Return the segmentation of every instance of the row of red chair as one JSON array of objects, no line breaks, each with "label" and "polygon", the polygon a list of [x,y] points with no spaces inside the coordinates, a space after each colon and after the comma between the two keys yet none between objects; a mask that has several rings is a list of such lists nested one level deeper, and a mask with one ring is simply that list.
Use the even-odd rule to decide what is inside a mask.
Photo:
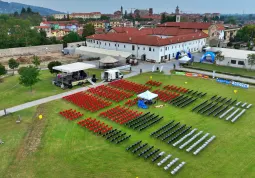
[{"label": "row of red chair", "polygon": [[123,107],[119,106],[113,108],[101,113],[100,114],[99,116],[110,119],[111,120],[117,123],[121,124],[125,124],[125,123],[138,117],[143,114],[142,112],[134,111],[128,108]]},{"label": "row of red chair", "polygon": [[67,119],[69,120],[73,120],[78,119],[78,118],[83,116],[83,114],[80,114],[82,113],[75,111],[77,110],[68,109],[70,110],[65,110],[58,113],[63,116]]},{"label": "row of red chair", "polygon": [[154,80],[150,80],[145,83],[148,85],[155,86],[159,87],[162,83],[163,82],[152,81]]},{"label": "row of red chair", "polygon": [[93,133],[98,133],[103,134],[113,129],[111,128],[113,127],[111,127],[107,125],[103,122],[101,122],[98,120],[90,118],[88,118],[84,120],[78,122],[77,124],[83,127],[85,127],[91,131],[95,132]]},{"label": "row of red chair", "polygon": [[109,83],[109,85],[114,87],[122,89],[128,91],[133,92],[138,94],[151,89],[151,87],[144,85],[133,82],[132,82],[125,80],[119,80]]},{"label": "row of red chair", "polygon": [[128,100],[125,104],[127,106],[131,107],[137,104],[138,100],[138,98],[136,98],[132,100]]},{"label": "row of red chair", "polygon": [[181,95],[178,93],[170,92],[162,90],[156,90],[152,92],[158,94],[158,97],[160,101],[166,102],[170,101],[179,96]]},{"label": "row of red chair", "polygon": [[182,93],[185,93],[189,91],[188,89],[182,87],[178,87],[174,85],[169,86],[171,85],[166,85],[168,86],[164,86],[164,89],[168,90],[175,91]]},{"label": "row of red chair", "polygon": [[73,94],[62,98],[84,109],[89,111],[94,112],[98,111],[111,105],[112,103],[108,101],[102,99],[95,96],[94,95],[83,92],[78,92],[80,93]]},{"label": "row of red chair", "polygon": [[113,101],[118,102],[122,101],[133,96],[133,94],[127,92],[114,88],[107,86],[104,85],[94,88],[89,89],[88,91],[94,94],[99,96]]}]

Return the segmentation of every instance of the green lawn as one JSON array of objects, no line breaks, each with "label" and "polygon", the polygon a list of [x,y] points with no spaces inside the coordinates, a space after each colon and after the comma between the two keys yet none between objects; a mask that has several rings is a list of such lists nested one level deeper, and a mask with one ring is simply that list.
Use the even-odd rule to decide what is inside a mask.
[{"label": "green lawn", "polygon": [[[35,100],[46,97],[58,94],[64,92],[68,91],[69,90],[64,90],[60,88],[53,85],[52,84],[52,79],[54,78],[54,74],[51,74],[48,70],[44,70],[40,72],[40,77],[41,81],[40,81],[34,86],[33,87],[33,92],[31,93],[29,88],[23,86],[19,84],[19,75],[11,76],[5,78],[3,83],[0,83],[0,110],[6,108],[12,107],[21,104]],[[97,78],[101,80],[101,74],[102,70],[96,69],[90,69],[86,71],[88,71],[90,75],[95,74],[96,74]]]},{"label": "green lawn", "polygon": [[[0,118],[0,135],[5,144],[0,146],[0,155],[4,155],[4,161],[0,161],[0,174],[4,177],[37,177],[41,178],[50,177],[62,177],[111,178],[115,177],[128,178],[158,178],[171,177],[170,171],[166,172],[162,168],[152,164],[150,160],[146,161],[125,151],[126,147],[139,140],[143,140],[143,142],[160,149],[165,152],[179,158],[187,163],[184,167],[175,177],[222,177],[226,178],[243,177],[255,177],[255,156],[254,152],[255,142],[254,137],[255,117],[254,106],[242,117],[234,124],[216,118],[206,117],[190,112],[192,107],[203,101],[201,99],[183,110],[169,105],[163,108],[150,108],[149,111],[164,116],[164,119],[153,127],[146,130],[140,133],[114,123],[108,120],[97,117],[98,113],[92,114],[73,105],[62,100],[58,100],[45,105],[44,110],[36,113],[44,112],[44,119],[37,122],[45,122],[40,144],[35,152],[28,152],[27,156],[20,158],[20,153],[23,151],[22,146],[26,145],[27,141],[25,135],[30,133],[30,129],[37,118],[33,116],[36,108],[29,109],[15,114],[12,116]],[[174,120],[212,134],[217,137],[206,149],[196,156],[168,145],[160,141],[150,137],[149,134],[170,121]],[[173,84],[200,91],[208,92],[207,99],[216,94],[227,97],[237,98],[250,103],[255,103],[254,93],[255,89],[251,88],[247,90],[243,89],[238,89],[238,93],[235,97],[233,90],[238,88],[219,84],[212,80],[189,78],[182,76],[167,76],[160,74],[152,74],[148,73],[128,79],[140,83],[145,83],[151,75],[154,80],[160,81],[165,84]],[[115,128],[120,129],[132,135],[131,139],[119,145],[114,145],[97,136],[85,129],[79,127],[75,121],[68,121],[58,115],[58,112],[70,108],[81,111],[84,115],[83,119],[89,117],[97,118],[109,124]],[[15,124],[15,118],[20,114],[24,122],[20,125]],[[136,105],[132,109],[138,109]],[[124,102],[114,104],[123,104]]]},{"label": "green lawn", "polygon": [[214,71],[213,70],[220,72],[224,72],[236,74],[242,75],[251,76],[255,77],[255,70],[249,70],[241,68],[237,68],[225,66],[219,66],[214,64],[198,63],[192,63],[194,64],[190,67],[193,67],[203,69],[210,70]]}]

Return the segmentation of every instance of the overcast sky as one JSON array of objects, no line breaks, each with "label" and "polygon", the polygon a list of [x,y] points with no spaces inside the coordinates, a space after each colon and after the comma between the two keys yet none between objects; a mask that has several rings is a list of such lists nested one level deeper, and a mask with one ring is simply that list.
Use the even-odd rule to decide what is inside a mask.
[{"label": "overcast sky", "polygon": [[[99,11],[103,13],[111,13],[119,9],[122,4],[124,10],[131,11],[131,8],[138,8],[143,9],[141,8],[147,9],[153,7],[155,13],[164,12],[164,11],[169,12],[173,12],[176,6],[179,5],[181,11],[188,13],[203,13],[207,12],[232,13],[238,13],[242,14],[243,12],[247,14],[251,13],[255,13],[255,0],[241,0],[236,1],[232,0],[208,0],[210,1],[202,0],[126,0],[121,2],[121,0],[13,0],[16,2],[44,7],[45,7],[64,12],[90,12]],[[5,1],[12,2],[9,0],[2,0]]]}]

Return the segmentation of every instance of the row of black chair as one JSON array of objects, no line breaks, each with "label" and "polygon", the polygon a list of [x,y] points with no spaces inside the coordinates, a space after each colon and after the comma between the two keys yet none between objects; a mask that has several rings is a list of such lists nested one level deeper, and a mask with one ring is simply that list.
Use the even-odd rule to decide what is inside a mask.
[{"label": "row of black chair", "polygon": [[138,156],[140,157],[148,152],[152,149],[154,148],[154,146],[150,146],[150,147],[141,152]]},{"label": "row of black chair", "polygon": [[123,131],[115,129],[110,131],[109,131],[106,133],[102,135],[106,140],[110,140],[110,142],[116,142],[114,143],[118,144],[126,140],[132,136],[130,135],[126,136],[125,137],[126,133],[120,133]]},{"label": "row of black chair", "polygon": [[179,122],[173,125],[169,128],[168,128],[164,131],[156,136],[156,138],[159,138],[170,131],[174,128],[176,127],[181,123]]},{"label": "row of black chair", "polygon": [[192,126],[189,127],[179,133],[167,142],[169,144],[176,140],[183,135],[189,131],[192,127]]},{"label": "row of black chair", "polygon": [[186,124],[185,124],[181,126],[175,130],[165,136],[161,139],[163,141],[169,138],[179,131],[186,127]]},{"label": "row of black chair", "polygon": [[130,124],[128,125],[127,126],[131,128],[134,127],[134,126],[139,124],[149,119],[155,115],[156,114],[150,114],[152,115],[148,115],[144,117],[142,117],[139,119],[138,119]]},{"label": "row of black chair", "polygon": [[152,136],[159,132],[165,128],[171,125],[174,121],[174,120],[169,123],[163,126],[159,129],[154,132],[153,132],[149,135]]},{"label": "row of black chair", "polygon": [[197,98],[193,98],[193,99],[187,102],[180,106],[180,108],[183,108],[191,104],[197,100]]},{"label": "row of black chair", "polygon": [[155,124],[161,120],[162,119],[164,118],[162,117],[159,118],[143,126],[138,130],[141,131]]},{"label": "row of black chair", "polygon": [[151,113],[149,112],[146,113],[134,119],[129,121],[130,122],[125,123],[125,125],[129,125],[138,120],[141,118],[142,118],[148,115],[149,114]]}]

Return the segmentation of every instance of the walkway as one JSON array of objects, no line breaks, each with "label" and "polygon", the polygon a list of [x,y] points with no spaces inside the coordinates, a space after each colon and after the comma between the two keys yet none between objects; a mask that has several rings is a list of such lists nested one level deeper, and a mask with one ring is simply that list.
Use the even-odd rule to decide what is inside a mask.
[{"label": "walkway", "polygon": [[[99,86],[107,84],[107,83],[100,82],[95,85],[92,85],[80,88],[66,92],[52,96],[51,96],[37,100],[26,103],[16,106],[6,109],[7,114],[8,113],[12,113],[29,108],[35,106],[49,102],[59,99],[60,99],[66,96],[77,93],[79,92],[88,90],[89,88],[93,88]],[[139,74],[138,72],[133,72],[124,76],[124,78],[127,78],[135,76]],[[0,110],[0,117],[5,115],[4,110]]]},{"label": "walkway", "polygon": [[[12,113],[29,108],[35,106],[45,103],[50,102],[55,100],[60,99],[66,96],[77,93],[79,92],[88,90],[89,88],[93,88],[102,85],[106,84],[101,82],[97,84],[92,86],[92,85],[76,89],[66,92],[52,96],[51,96],[37,100],[26,103],[6,109],[7,114],[8,113]],[[4,110],[0,110],[0,117],[5,115]]]},{"label": "walkway", "polygon": [[[215,76],[215,78],[219,78],[231,80],[237,81],[245,83],[250,83],[255,84],[255,79],[248,78],[237,76],[233,76],[224,74],[220,74],[216,73]],[[213,76],[213,73],[211,72],[209,72],[198,70],[186,68],[178,68],[181,70],[187,72],[197,73],[210,76]]]}]

